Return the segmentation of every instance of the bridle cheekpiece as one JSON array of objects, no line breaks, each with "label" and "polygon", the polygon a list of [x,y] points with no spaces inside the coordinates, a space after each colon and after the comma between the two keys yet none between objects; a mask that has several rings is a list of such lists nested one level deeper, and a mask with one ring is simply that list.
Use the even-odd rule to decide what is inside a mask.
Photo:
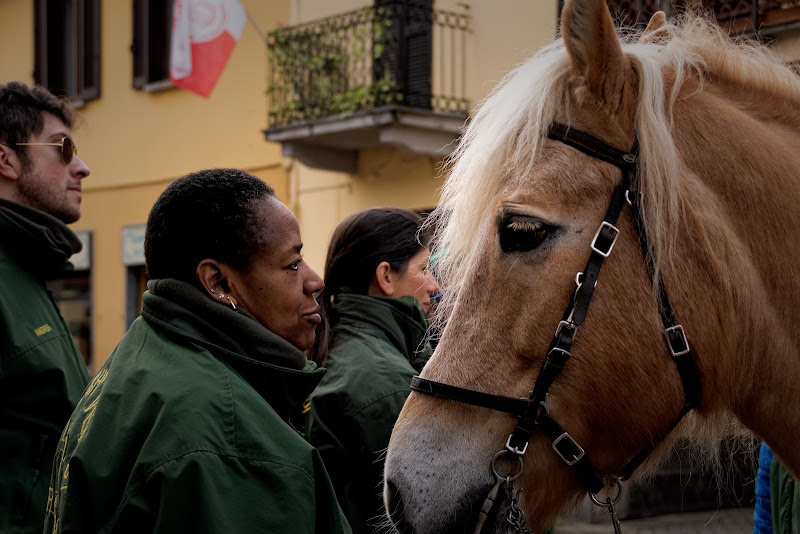
[{"label": "bridle cheekpiece", "polygon": [[[609,145],[592,135],[559,123],[552,123],[546,134],[548,138],[564,143],[590,156],[616,166],[621,170],[621,179],[614,191],[604,218],[590,245],[591,253],[583,271],[576,274],[576,288],[557,328],[531,393],[527,399],[509,397],[476,391],[418,377],[412,378],[411,389],[420,393],[512,414],[518,417],[518,423],[508,438],[503,451],[517,456],[521,460],[536,427],[540,428],[551,442],[553,449],[566,464],[577,471],[595,503],[609,508],[615,523],[615,530],[619,528],[611,498],[602,504],[593,497],[605,487],[604,478],[595,472],[586,456],[584,448],[550,415],[547,396],[548,390],[571,356],[571,348],[579,327],[584,321],[603,262],[611,253],[619,235],[616,223],[625,204],[629,204],[651,278],[656,276],[652,258],[648,254],[648,238],[641,217],[641,197],[635,181],[638,161],[638,146],[636,142],[630,151],[622,151]],[[700,390],[699,373],[682,325],[677,323],[661,277],[657,278],[659,305],[668,350],[680,373],[684,392],[684,407],[670,430],[699,402]],[[616,482],[627,479],[661,441],[653,443],[634,457],[616,477]],[[499,479],[495,489],[503,482],[494,467],[499,454],[492,460],[492,468]]]}]

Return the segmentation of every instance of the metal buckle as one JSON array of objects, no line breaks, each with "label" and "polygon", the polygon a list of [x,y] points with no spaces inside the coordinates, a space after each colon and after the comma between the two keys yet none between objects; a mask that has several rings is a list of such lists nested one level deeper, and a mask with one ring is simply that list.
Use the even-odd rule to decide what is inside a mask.
[{"label": "metal buckle", "polygon": [[563,321],[563,320],[559,322],[557,329],[555,333],[555,338],[558,339],[562,331],[562,329],[566,329],[570,331],[571,335],[569,339],[570,344],[573,342],[577,332],[577,325],[569,321]]},{"label": "metal buckle", "polygon": [[561,348],[557,347],[553,347],[547,354],[547,359],[550,360],[551,353],[560,353],[563,357],[562,363],[566,361],[571,358],[571,352]]},{"label": "metal buckle", "polygon": [[549,393],[545,393],[545,397],[543,401],[540,401],[540,405],[542,408],[544,413],[548,415],[549,415]]},{"label": "metal buckle", "polygon": [[510,434],[508,438],[507,442],[505,446],[506,450],[510,452],[519,456],[524,455],[527,450],[529,442],[525,442],[524,446],[521,450],[511,445],[511,440],[514,434]]},{"label": "metal buckle", "polygon": [[[603,221],[593,239],[591,245],[592,250],[604,257],[608,257],[612,250],[619,234],[619,229],[607,221]],[[613,234],[613,236],[607,250],[602,250],[597,247],[597,240],[604,228],[608,228]]]},{"label": "metal buckle", "polygon": [[[687,354],[690,352],[688,341],[683,328],[682,325],[678,325],[665,329],[665,333],[669,349],[673,358]],[[673,345],[673,341],[670,335],[673,332],[680,332],[680,338],[678,341],[682,344],[677,347]]]},{"label": "metal buckle", "polygon": [[[552,444],[553,449],[562,459],[568,466],[572,466],[583,458],[585,453],[581,446],[566,432],[565,432],[554,440]],[[568,444],[572,446],[574,449],[563,452],[558,448],[558,444],[564,440],[568,440]],[[575,457],[571,460],[568,460],[564,454],[569,454]],[[577,448],[578,454],[573,454]]]}]

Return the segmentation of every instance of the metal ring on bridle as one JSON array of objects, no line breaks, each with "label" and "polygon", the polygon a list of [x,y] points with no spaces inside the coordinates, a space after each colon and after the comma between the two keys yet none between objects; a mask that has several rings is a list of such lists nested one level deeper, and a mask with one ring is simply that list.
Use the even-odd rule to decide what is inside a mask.
[{"label": "metal ring on bridle", "polygon": [[[609,498],[611,506],[612,505],[616,504],[621,497],[622,493],[622,484],[618,477],[615,481],[617,486],[617,493],[613,499]],[[608,508],[609,504],[608,500],[605,502],[598,500],[596,496],[590,490],[589,494],[590,498],[595,505]]]},{"label": "metal ring on bridle", "polygon": [[510,482],[514,481],[521,476],[523,469],[523,460],[521,456],[515,456],[519,463],[519,469],[517,473],[512,476],[501,476],[496,467],[497,461],[502,455],[509,454],[509,451],[504,449],[495,454],[492,461],[491,465],[493,473],[497,479],[507,480],[505,482]]}]

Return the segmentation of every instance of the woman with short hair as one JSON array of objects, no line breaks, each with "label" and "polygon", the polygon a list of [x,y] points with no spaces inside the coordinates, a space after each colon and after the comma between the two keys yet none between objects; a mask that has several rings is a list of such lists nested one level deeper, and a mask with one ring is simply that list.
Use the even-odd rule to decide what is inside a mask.
[{"label": "woman with short hair", "polygon": [[142,312],[87,388],[62,435],[53,466],[45,532],[227,532],[350,533],[319,455],[296,431],[304,400],[324,373],[302,352],[311,346],[320,317],[314,295],[324,287],[321,279],[302,259],[299,225],[292,212],[275,197],[274,190],[256,177],[234,169],[212,169],[188,175],[168,185],[149,214],[145,234],[145,262],[150,281],[143,298]]}]

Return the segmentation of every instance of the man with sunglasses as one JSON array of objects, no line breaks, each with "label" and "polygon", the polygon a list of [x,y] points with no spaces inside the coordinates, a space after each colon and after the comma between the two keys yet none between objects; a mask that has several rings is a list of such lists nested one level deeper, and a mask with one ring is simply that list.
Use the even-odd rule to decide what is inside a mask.
[{"label": "man with sunglasses", "polygon": [[68,101],[56,97],[42,87],[31,87],[19,82],[0,83],[0,532],[41,533],[48,498],[49,474],[61,432],[88,382],[85,364],[46,285],[46,280],[58,277],[71,268],[67,258],[81,249],[81,243],[66,225],[80,218],[81,181],[90,174],[89,168],[78,157],[71,135],[74,117]]}]

